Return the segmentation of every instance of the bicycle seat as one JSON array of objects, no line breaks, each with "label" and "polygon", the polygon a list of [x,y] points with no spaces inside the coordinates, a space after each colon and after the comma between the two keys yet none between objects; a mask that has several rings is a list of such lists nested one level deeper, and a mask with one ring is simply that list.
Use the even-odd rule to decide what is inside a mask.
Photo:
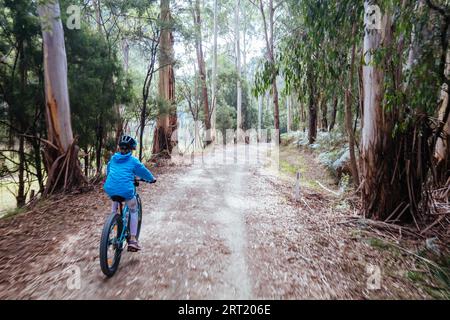
[{"label": "bicycle seat", "polygon": [[112,195],[111,200],[115,202],[119,202],[121,203],[125,202],[125,198],[124,198],[120,196],[113,196]]}]

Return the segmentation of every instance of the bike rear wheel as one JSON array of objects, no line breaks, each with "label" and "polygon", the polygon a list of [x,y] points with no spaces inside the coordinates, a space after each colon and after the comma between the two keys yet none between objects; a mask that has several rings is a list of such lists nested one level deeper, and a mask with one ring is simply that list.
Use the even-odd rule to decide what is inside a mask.
[{"label": "bike rear wheel", "polygon": [[120,262],[122,250],[122,244],[118,242],[122,231],[122,223],[120,215],[116,214],[111,214],[105,223],[102,233],[100,244],[100,263],[101,269],[104,274],[109,277],[113,276],[117,270]]}]

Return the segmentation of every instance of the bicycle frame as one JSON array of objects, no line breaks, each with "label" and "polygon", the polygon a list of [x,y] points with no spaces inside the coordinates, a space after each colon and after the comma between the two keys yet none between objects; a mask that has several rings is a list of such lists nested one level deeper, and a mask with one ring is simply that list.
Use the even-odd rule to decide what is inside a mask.
[{"label": "bicycle frame", "polygon": [[[127,205],[123,205],[122,203],[119,203],[120,217],[121,215],[122,223],[122,228],[120,237],[118,239],[118,244],[120,244],[121,245],[124,241],[127,235],[126,234],[127,229],[128,231],[129,217],[129,209]],[[137,194],[137,190],[135,185],[134,192],[134,196],[138,195]]]},{"label": "bicycle frame", "polygon": [[[125,204],[124,209],[120,208],[121,213],[120,213],[122,221],[122,227],[121,234],[118,240],[118,243],[122,244],[124,242],[126,235],[126,231],[128,227],[128,220],[129,222],[128,215],[128,208]],[[122,204],[120,204],[120,207],[122,207]]]},{"label": "bicycle frame", "polygon": [[[103,227],[100,245],[100,266],[104,274],[108,277],[112,277],[117,270],[121,257],[122,252],[126,246],[125,241],[130,241],[131,232],[130,227],[130,210],[123,198],[116,197],[112,197],[113,199],[122,200],[117,203],[117,212],[111,213],[108,218]],[[138,219],[136,239],[138,238],[140,233],[142,220],[142,203],[136,188],[139,186],[139,180],[135,179],[134,186],[134,195],[137,200]],[[127,251],[137,251],[131,248]],[[112,257],[110,249],[114,251]]]}]

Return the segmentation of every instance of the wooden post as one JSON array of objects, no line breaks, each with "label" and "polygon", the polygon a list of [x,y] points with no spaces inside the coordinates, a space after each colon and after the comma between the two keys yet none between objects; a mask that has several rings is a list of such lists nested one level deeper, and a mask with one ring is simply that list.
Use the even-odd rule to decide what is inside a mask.
[{"label": "wooden post", "polygon": [[299,201],[300,199],[300,176],[301,176],[300,172],[297,172],[296,176],[296,180],[294,192],[294,197],[296,201]]}]

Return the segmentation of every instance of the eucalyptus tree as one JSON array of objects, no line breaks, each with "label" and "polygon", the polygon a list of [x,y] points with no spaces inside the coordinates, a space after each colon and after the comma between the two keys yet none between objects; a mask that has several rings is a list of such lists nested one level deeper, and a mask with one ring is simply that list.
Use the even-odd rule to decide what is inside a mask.
[{"label": "eucalyptus tree", "polygon": [[[275,27],[276,20],[275,15],[276,11],[284,4],[285,0],[270,0],[266,3],[262,0],[250,0],[253,4],[259,8],[261,15],[263,26],[265,43],[266,45],[266,62],[264,66],[266,73],[265,75],[270,84],[272,97],[273,97],[274,115],[274,124],[275,130],[280,130],[279,111],[279,102],[277,82],[278,70],[277,62],[276,60],[277,56],[275,44],[275,32],[278,28]],[[261,93],[267,89],[267,81],[259,81],[257,80],[256,91]]]},{"label": "eucalyptus tree", "polygon": [[434,166],[432,159],[435,138],[440,134],[441,124],[433,123],[440,105],[435,104],[439,97],[441,85],[449,80],[443,75],[448,47],[448,16],[439,12],[443,7],[437,7],[432,1],[425,1],[426,6],[415,6],[422,0],[414,3],[404,2],[400,4],[391,2],[365,2],[366,15],[370,15],[374,5],[378,5],[382,13],[379,30],[366,27],[364,39],[364,56],[365,64],[363,68],[364,102],[361,150],[362,195],[366,215],[380,219],[388,218],[417,220],[418,214],[427,212],[428,199],[422,196]]},{"label": "eucalyptus tree", "polygon": [[60,9],[58,1],[53,1],[39,6],[38,11],[41,18],[43,42],[44,70],[45,82],[46,117],[48,139],[46,145],[45,159],[48,170],[48,177],[45,190],[44,195],[52,193],[55,190],[66,190],[86,181],[79,165],[78,156],[79,149],[73,136],[67,80],[67,62],[62,22],[60,19]]},{"label": "eucalyptus tree", "polygon": [[[310,142],[314,141],[316,106],[322,94],[328,92],[338,96],[345,106],[345,124],[351,151],[352,174],[357,186],[359,170],[356,165],[355,149],[356,145],[352,113],[359,101],[362,108],[360,160],[361,185],[360,189],[365,216],[381,219],[415,219],[418,212],[426,212],[427,201],[422,199],[423,189],[427,184],[429,171],[435,172],[432,157],[437,142],[448,118],[442,106],[446,99],[441,99],[438,107],[435,102],[441,94],[441,87],[448,82],[445,72],[445,59],[448,49],[448,9],[445,4],[419,0],[415,2],[375,1],[365,1],[365,7],[351,1],[315,1],[289,2],[292,22],[295,27],[291,36],[284,39],[280,66],[289,86],[298,88],[309,97],[309,132]],[[437,125],[433,120],[441,107],[441,118]],[[268,79],[266,73],[256,80]],[[360,74],[361,81],[357,81],[355,74]],[[421,10],[416,4],[422,3]],[[354,72],[362,67],[362,72]]]},{"label": "eucalyptus tree", "polygon": [[242,91],[241,76],[242,72],[241,67],[241,48],[240,41],[241,43],[240,37],[241,29],[240,31],[241,0],[235,0],[235,16],[234,23],[235,45],[236,66],[237,78],[237,101],[236,105],[237,115],[237,128],[238,130],[242,129]]},{"label": "eucalyptus tree", "polygon": [[219,11],[218,0],[213,0],[214,2],[213,7],[214,5],[213,14],[213,60],[212,64],[211,87],[211,118],[212,140],[214,141],[216,137],[216,125],[217,103],[217,75],[218,71],[217,64],[217,56],[218,46],[217,42],[218,38],[218,19]]},{"label": "eucalyptus tree", "polygon": [[[197,57],[198,70],[201,82],[202,102],[204,115],[205,127],[208,135],[212,134],[211,133],[211,125],[208,88],[207,89],[206,68],[203,48],[202,25],[202,15],[201,11],[200,0],[195,0],[195,4],[190,0],[191,9],[194,22],[196,55]],[[213,139],[209,135],[206,140],[209,142]]]},{"label": "eucalyptus tree", "polygon": [[176,107],[174,111],[175,91],[175,85],[173,47],[173,35],[172,37],[173,21],[170,9],[170,0],[161,0],[160,5],[161,12],[160,17],[162,26],[160,36],[159,67],[159,85],[158,83],[159,96],[165,106],[164,111],[159,114],[154,132],[153,147],[153,155],[159,157],[170,157],[173,146],[172,137],[172,133],[176,130],[177,120]]}]

